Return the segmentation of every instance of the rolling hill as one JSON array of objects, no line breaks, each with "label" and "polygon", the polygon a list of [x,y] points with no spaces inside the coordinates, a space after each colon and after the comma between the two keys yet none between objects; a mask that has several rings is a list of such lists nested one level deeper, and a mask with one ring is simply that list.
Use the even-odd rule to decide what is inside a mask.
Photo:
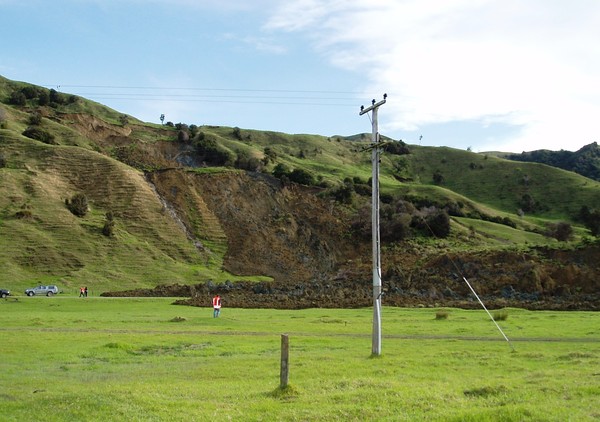
[{"label": "rolling hill", "polygon": [[[230,303],[272,306],[274,294],[289,306],[365,306],[369,301],[371,265],[370,220],[371,167],[368,135],[361,134],[351,137],[277,133],[188,123],[160,125],[146,123],[85,99],[24,83],[0,78],[0,260],[2,285],[17,291],[36,284],[52,283],[74,293],[80,285],[88,285],[92,293],[138,290],[177,284],[186,294],[218,288],[230,291]],[[529,306],[597,307],[598,242],[581,218],[581,209],[600,210],[600,183],[578,174],[541,164],[520,162],[443,147],[422,147],[391,140],[381,160],[382,261],[387,304],[468,303],[471,299],[460,277],[471,278],[479,290],[498,304],[533,302]],[[78,196],[88,201],[83,215],[76,215],[71,208]]]}]

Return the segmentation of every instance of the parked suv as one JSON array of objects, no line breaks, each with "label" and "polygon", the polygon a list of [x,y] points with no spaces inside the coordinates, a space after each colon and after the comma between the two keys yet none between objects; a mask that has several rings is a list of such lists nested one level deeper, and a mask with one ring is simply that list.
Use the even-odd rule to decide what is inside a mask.
[{"label": "parked suv", "polygon": [[0,289],[0,297],[3,298],[4,298],[10,295],[10,291],[6,289]]},{"label": "parked suv", "polygon": [[46,286],[41,285],[36,287],[25,290],[25,294],[28,296],[41,295],[51,296],[59,293],[59,291],[58,287],[54,285],[50,285]]}]

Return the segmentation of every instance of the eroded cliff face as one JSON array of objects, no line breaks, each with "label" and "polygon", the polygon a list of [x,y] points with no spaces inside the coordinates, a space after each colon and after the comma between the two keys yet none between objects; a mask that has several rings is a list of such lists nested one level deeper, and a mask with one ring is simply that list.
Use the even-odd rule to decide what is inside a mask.
[{"label": "eroded cliff face", "polygon": [[160,193],[177,210],[196,237],[207,244],[221,241],[227,249],[223,265],[224,269],[238,275],[262,275],[271,277],[277,281],[304,282],[310,280],[328,280],[350,257],[362,252],[365,245],[355,244],[349,236],[347,211],[327,200],[319,198],[314,190],[296,185],[285,186],[277,179],[260,173],[228,172],[205,174],[172,170],[154,173],[150,179]]},{"label": "eroded cliff face", "polygon": [[[279,180],[263,174],[233,171],[205,174],[175,170],[152,173],[149,177],[163,197],[177,210],[196,238],[208,245],[222,244],[227,250],[223,265],[224,269],[238,275],[263,275],[272,277],[274,282],[222,284],[205,283],[191,288],[180,286],[184,293],[194,296],[188,303],[205,307],[206,297],[218,290],[231,306],[300,308],[305,307],[362,307],[371,304],[371,243],[355,236],[350,231],[351,212],[337,204],[320,197],[315,189],[293,185],[284,187]],[[512,306],[538,309],[599,309],[600,247],[592,245],[573,250],[533,249],[526,251],[497,250],[457,253],[449,253],[442,248],[423,248],[408,242],[382,246],[382,270],[386,304],[400,306],[428,305],[474,307],[480,306],[464,281],[465,277],[485,301],[493,306]],[[129,294],[155,294],[147,291]]]}]

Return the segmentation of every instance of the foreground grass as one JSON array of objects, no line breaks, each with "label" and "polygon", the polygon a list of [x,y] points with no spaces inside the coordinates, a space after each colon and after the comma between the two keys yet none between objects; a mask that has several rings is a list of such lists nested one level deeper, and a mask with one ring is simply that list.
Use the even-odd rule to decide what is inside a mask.
[{"label": "foreground grass", "polygon": [[[299,420],[390,420],[533,421],[594,420],[600,417],[600,327],[597,314],[586,312],[532,312],[509,308],[507,320],[500,323],[515,347],[514,353],[482,311],[447,310],[448,319],[436,320],[436,309],[383,308],[383,356],[371,358],[371,310],[314,309],[298,311],[224,309],[221,318],[213,319],[211,309],[172,306],[172,299],[125,299],[56,297],[52,298],[22,298],[0,301],[0,373],[0,421],[121,420]],[[279,391],[280,334],[290,334],[290,388],[286,392]]]}]

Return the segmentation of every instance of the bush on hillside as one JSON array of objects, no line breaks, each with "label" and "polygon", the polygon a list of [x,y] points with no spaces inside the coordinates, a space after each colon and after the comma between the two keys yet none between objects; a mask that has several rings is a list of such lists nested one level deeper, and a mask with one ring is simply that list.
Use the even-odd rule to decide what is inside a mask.
[{"label": "bush on hillside", "polygon": [[65,199],[65,203],[67,207],[72,214],[79,217],[83,217],[87,214],[88,210],[88,200],[85,194],[79,193],[74,195],[71,199]]},{"label": "bush on hillside", "polygon": [[385,145],[383,149],[385,152],[394,155],[405,155],[410,154],[407,144],[400,140],[398,141],[390,142]]},{"label": "bush on hillside", "polygon": [[20,106],[25,106],[27,101],[27,100],[26,96],[21,92],[19,91],[15,91],[10,95],[9,99],[9,103],[13,105]]},{"label": "bush on hillside", "polygon": [[21,134],[27,137],[33,139],[43,142],[47,144],[55,144],[54,139],[54,135],[44,130],[37,126],[30,126]]},{"label": "bush on hillside", "polygon": [[232,166],[235,160],[235,158],[232,153],[219,145],[216,140],[212,139],[201,134],[195,142],[197,152],[207,164],[218,166]]},{"label": "bush on hillside", "polygon": [[265,147],[263,152],[264,154],[263,162],[266,166],[267,165],[271,162],[275,162],[277,158],[277,154],[274,149],[273,149],[269,147]]},{"label": "bush on hillside", "polygon": [[561,222],[554,224],[549,224],[547,230],[545,236],[554,238],[559,241],[566,241],[571,239],[573,235],[573,231],[572,227],[569,223],[565,222]]},{"label": "bush on hillside", "polygon": [[311,186],[315,184],[315,177],[309,172],[303,169],[295,169],[290,173],[288,174],[288,178],[293,182],[307,186]]},{"label": "bush on hillside", "polygon": [[42,115],[39,111],[35,111],[31,113],[29,117],[29,124],[35,126],[40,125],[42,121]]},{"label": "bush on hillside", "polygon": [[288,176],[287,175],[290,171],[288,167],[284,164],[280,163],[275,166],[275,167],[272,172],[272,175],[277,178],[280,179],[284,176]]},{"label": "bush on hillside", "polygon": [[6,124],[8,120],[6,111],[1,107],[0,108],[0,128],[6,128]]},{"label": "bush on hillside", "polygon": [[110,211],[106,213],[105,217],[105,221],[104,225],[102,229],[102,233],[103,235],[108,237],[112,237],[114,233],[114,224],[115,226],[114,218],[114,214]]},{"label": "bush on hillside", "polygon": [[190,138],[190,136],[188,132],[184,130],[179,130],[178,135],[178,141],[186,143],[189,142]]},{"label": "bush on hillside", "polygon": [[352,204],[352,195],[354,191],[354,186],[350,183],[344,183],[344,184],[335,188],[331,192],[331,196],[338,202],[344,204]]},{"label": "bush on hillside", "polygon": [[249,171],[260,171],[262,164],[261,160],[255,157],[244,151],[245,152],[238,152],[237,158],[235,162],[235,167],[241,169]]},{"label": "bush on hillside", "polygon": [[584,226],[589,230],[593,236],[600,236],[600,210],[596,209],[591,209],[587,206],[583,206],[580,211],[579,215],[579,219],[583,222]]},{"label": "bush on hillside", "polygon": [[55,105],[65,104],[66,102],[64,95],[60,93],[54,89],[50,89],[49,97],[50,103],[57,104]]},{"label": "bush on hillside", "polygon": [[444,210],[433,207],[421,209],[418,214],[413,217],[411,224],[411,226],[419,230],[422,234],[439,238],[446,238],[450,233],[450,219],[448,213]]}]

